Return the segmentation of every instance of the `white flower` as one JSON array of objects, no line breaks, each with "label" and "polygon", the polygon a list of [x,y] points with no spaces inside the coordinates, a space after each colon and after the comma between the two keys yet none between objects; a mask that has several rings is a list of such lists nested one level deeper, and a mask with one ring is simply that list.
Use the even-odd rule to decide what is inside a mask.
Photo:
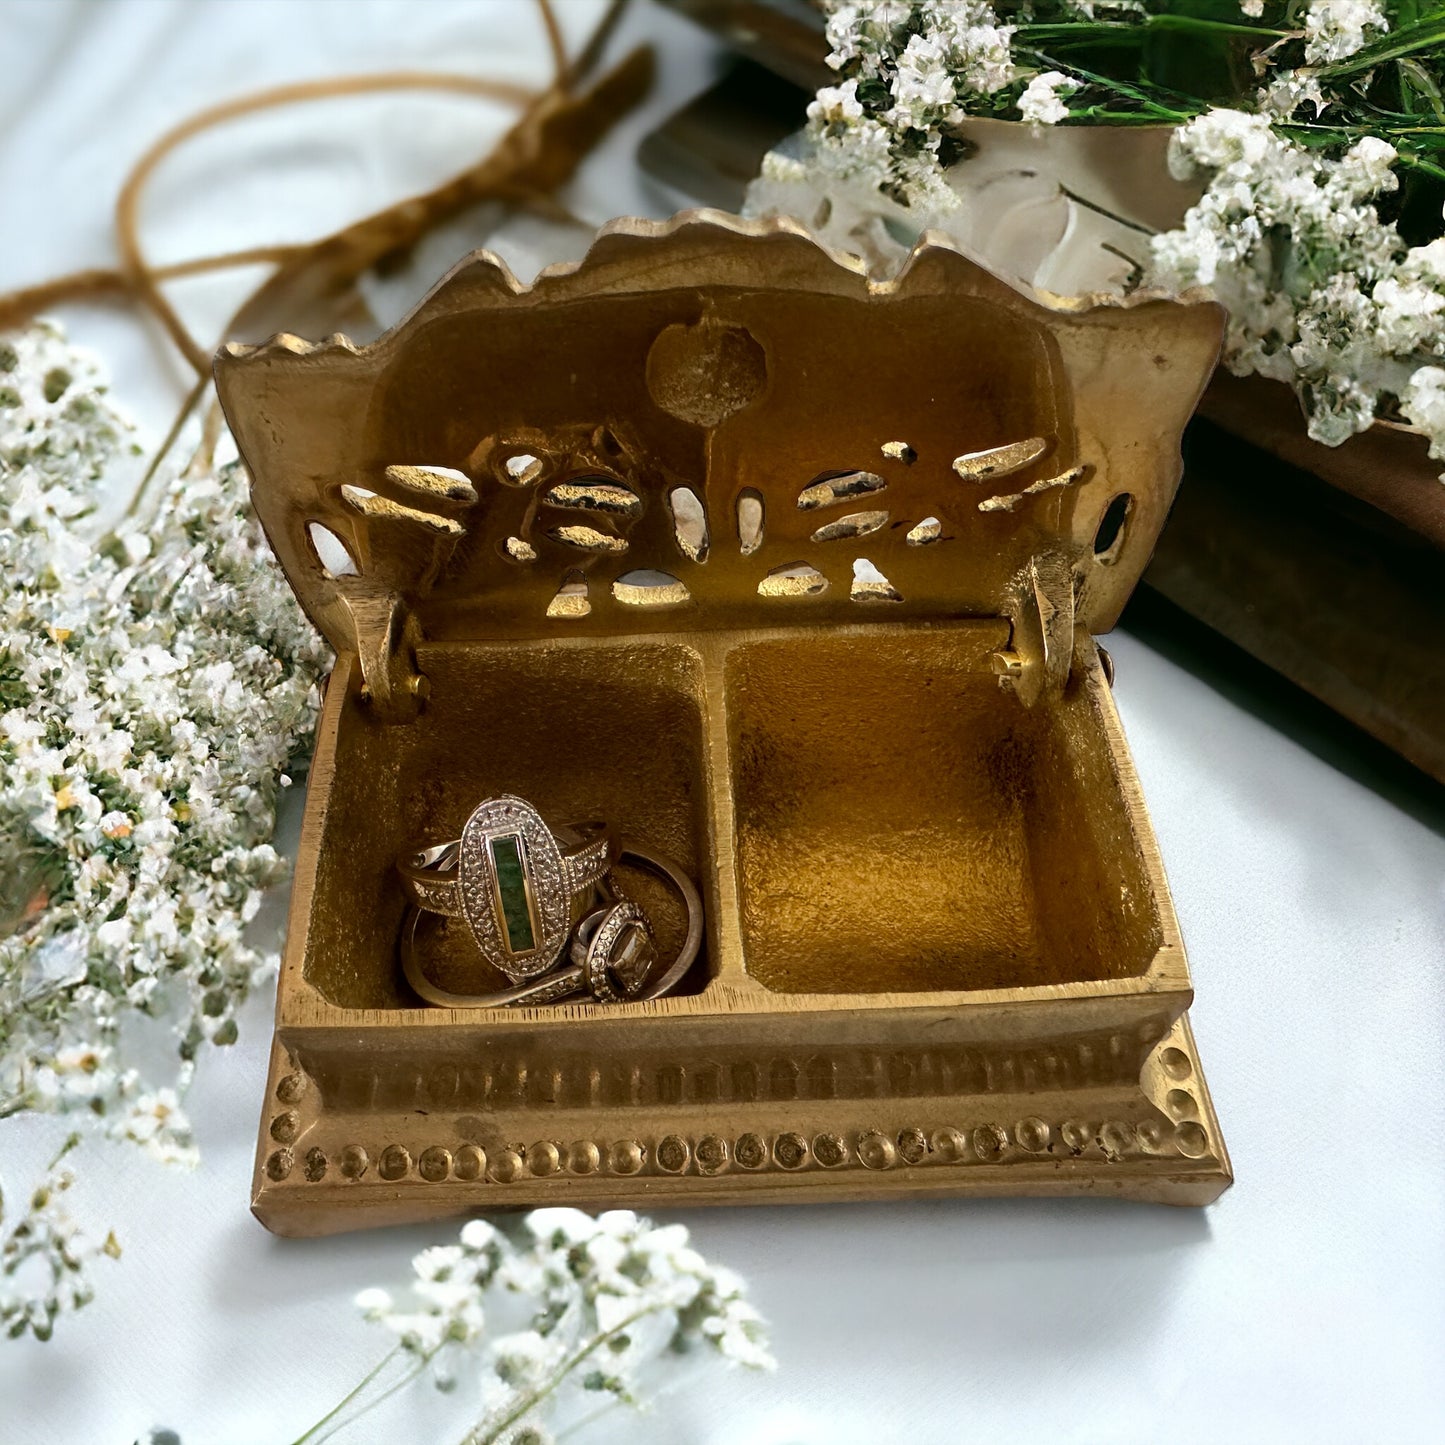
[{"label": "white flower", "polygon": [[472,1253],[481,1253],[493,1244],[498,1237],[497,1229],[487,1221],[482,1219],[472,1219],[461,1230],[460,1241],[462,1248]]},{"label": "white flower", "polygon": [[439,1246],[424,1250],[413,1258],[413,1268],[421,1281],[433,1281],[446,1280],[465,1257],[464,1251],[458,1246]]},{"label": "white flower", "polygon": [[736,1364],[756,1369],[770,1370],[776,1368],[776,1361],[767,1347],[761,1317],[747,1302],[729,1299],[722,1313],[707,1319],[702,1326],[702,1333],[715,1344],[725,1358]]},{"label": "white flower", "polygon": [[1383,191],[1393,191],[1399,183],[1391,168],[1399,156],[1394,147],[1378,137],[1366,136],[1357,141],[1330,172],[1328,184],[1350,203],[1357,203]]},{"label": "white flower", "polygon": [[1274,118],[1290,120],[1300,108],[1308,106],[1313,117],[1318,117],[1326,108],[1327,100],[1318,77],[1310,71],[1288,70],[1271,74],[1256,96],[1262,111]]},{"label": "white flower", "polygon": [[858,176],[867,178],[876,184],[886,179],[892,159],[892,132],[878,120],[866,119],[835,132],[831,130],[824,131],[818,138],[817,162],[825,172],[843,178]]},{"label": "white flower", "polygon": [[1382,7],[1374,0],[1312,0],[1304,19],[1306,61],[1314,66],[1344,59],[1354,54],[1389,29],[1388,19]]},{"label": "white flower", "polygon": [[557,1347],[534,1330],[527,1330],[501,1337],[493,1342],[493,1367],[499,1379],[505,1384],[522,1389],[530,1389],[541,1382],[551,1367],[557,1363]]},{"label": "white flower", "polygon": [[[939,154],[947,133],[963,114],[968,96],[988,96],[1014,83],[1017,73],[1010,50],[1015,27],[1002,24],[988,0],[921,0],[914,4],[843,4],[828,0],[829,65],[847,74],[839,85],[821,88],[808,110],[813,166],[830,180],[862,183],[895,196],[899,202],[920,212],[954,207],[958,199],[944,180]],[[790,158],[774,152],[764,167],[775,179],[797,168]],[[867,81],[874,99],[865,105],[859,94],[861,81]]]},{"label": "white flower", "polygon": [[1177,180],[1189,179],[1203,171],[1222,171],[1229,175],[1247,176],[1261,165],[1276,142],[1268,117],[1221,108],[1209,111],[1177,130],[1170,139],[1169,154],[1170,169]]},{"label": "white flower", "polygon": [[1049,71],[1033,77],[1019,99],[1018,109],[1024,120],[1036,124],[1054,125],[1067,118],[1069,111],[1061,97],[1077,89],[1077,85],[1060,71]]},{"label": "white flower", "polygon": [[1407,420],[1431,437],[1430,455],[1437,460],[1445,460],[1445,367],[1437,365],[1426,365],[1415,370],[1401,395],[1401,410]]},{"label": "white flower", "polygon": [[1376,284],[1373,294],[1376,313],[1372,319],[1375,341],[1387,352],[1409,355],[1415,352],[1445,354],[1445,289],[1424,279],[1398,274],[1383,279]]},{"label": "white flower", "polygon": [[359,1292],[355,1299],[355,1304],[367,1320],[379,1320],[393,1309],[393,1303],[391,1295],[383,1289],[372,1287]]},{"label": "white flower", "polygon": [[894,105],[886,117],[894,126],[927,129],[939,116],[951,114],[956,92],[946,61],[946,50],[941,40],[920,34],[911,36],[904,51],[897,59],[892,85]]},{"label": "white flower", "polygon": [[528,1230],[537,1240],[576,1243],[588,1241],[605,1228],[601,1220],[580,1210],[569,1208],[546,1208],[530,1211],[525,1222]]},{"label": "white flower", "polygon": [[[59,1315],[83,1307],[94,1296],[89,1267],[100,1254],[116,1259],[122,1251],[113,1234],[100,1241],[88,1238],[67,1215],[64,1197],[75,1181],[72,1172],[57,1159],[29,1198],[27,1209],[11,1222],[8,1232],[0,1236],[0,1332],[12,1338],[28,1331],[41,1340],[49,1339]],[[73,1137],[61,1151],[61,1159],[70,1152],[76,1141]]]},{"label": "white flower", "polygon": [[946,47],[950,67],[957,75],[961,88],[983,95],[990,94],[1012,83],[1017,73],[1011,57],[1011,42],[1016,26],[999,24],[999,17],[987,0],[925,0],[921,13],[923,21]]},{"label": "white flower", "polygon": [[856,97],[857,79],[851,79],[836,87],[824,87],[818,91],[815,98],[808,106],[807,113],[810,120],[827,124],[845,123],[862,119],[864,112]]},{"label": "white flower", "polygon": [[[408,1300],[398,1300],[384,1288],[365,1289],[355,1300],[364,1317],[396,1336],[398,1347],[429,1367],[437,1389],[449,1390],[470,1375],[476,1379],[484,1414],[470,1438],[490,1440],[546,1440],[541,1417],[566,1386],[636,1404],[638,1367],[702,1341],[728,1362],[755,1368],[772,1367],[763,1320],[745,1299],[742,1281],[731,1272],[711,1265],[691,1247],[685,1226],[657,1226],[629,1211],[609,1211],[595,1218],[571,1208],[540,1209],[502,1230],[476,1219],[463,1227],[457,1244],[428,1247],[415,1256]],[[483,1312],[493,1290],[504,1296],[500,1313],[515,1316],[520,1301],[532,1310],[530,1320],[495,1337],[483,1333]]]},{"label": "white flower", "polygon": [[841,69],[852,62],[861,65],[865,73],[874,73],[877,55],[888,47],[895,32],[907,22],[912,8],[910,0],[882,0],[882,3],[833,4],[826,28],[826,37],[830,47],[828,62],[833,69]]},{"label": "white flower", "polygon": [[1374,202],[1397,187],[1395,148],[1380,138],[1365,136],[1335,160],[1272,131],[1266,117],[1215,110],[1182,127],[1171,140],[1171,158],[1178,175],[1207,175],[1207,190],[1177,229],[1153,239],[1151,282],[1174,288],[1208,284],[1230,313],[1224,360],[1238,374],[1257,372],[1292,384],[1303,404],[1312,438],[1336,446],[1369,426],[1392,399],[1437,447],[1445,448],[1445,418],[1428,402],[1429,390],[1412,391],[1411,378],[1445,353],[1445,239],[1407,250],[1394,225],[1382,220]]},{"label": "white flower", "polygon": [[410,1352],[425,1356],[435,1353],[447,1339],[447,1322],[444,1316],[428,1311],[410,1313],[392,1312],[380,1315],[377,1321],[397,1336],[400,1345]]},{"label": "white flower", "polygon": [[[49,324],[0,339],[0,782],[0,1016],[0,1113],[23,1109],[63,1112],[170,1163],[193,1164],[196,1152],[180,1097],[201,1044],[235,1039],[237,1006],[276,963],[245,940],[259,891],[284,872],[271,843],[280,776],[306,748],[327,650],[302,615],[251,514],[243,470],[163,474],[151,515],[114,537],[100,534],[97,505],[140,474],[129,425],[108,402],[98,367]],[[132,1062],[131,1013],[165,1014],[174,1025],[178,1055],[166,1078],[145,1078]]]},{"label": "white flower", "polygon": [[167,1088],[143,1094],[131,1101],[126,1111],[110,1128],[112,1137],[138,1143],[149,1153],[163,1163],[193,1167],[199,1158],[193,1144],[189,1121],[181,1108],[175,1090]]}]

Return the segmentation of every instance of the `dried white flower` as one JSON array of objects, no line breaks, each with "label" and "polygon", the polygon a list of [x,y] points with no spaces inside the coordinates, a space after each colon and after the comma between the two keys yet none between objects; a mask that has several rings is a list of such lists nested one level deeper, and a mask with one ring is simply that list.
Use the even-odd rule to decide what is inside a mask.
[{"label": "dried white flower", "polygon": [[1262,112],[1275,119],[1290,120],[1302,107],[1309,107],[1311,117],[1318,117],[1325,109],[1328,102],[1317,75],[1308,70],[1287,70],[1273,73],[1257,93],[1257,101]]},{"label": "dried white flower", "polygon": [[1224,359],[1237,373],[1257,372],[1292,384],[1306,407],[1311,437],[1333,446],[1371,425],[1387,398],[1397,398],[1402,414],[1427,433],[1436,451],[1445,443],[1445,419],[1428,403],[1429,387],[1415,388],[1411,378],[1445,353],[1445,241],[1407,250],[1394,225],[1381,220],[1373,201],[1396,188],[1394,147],[1375,137],[1361,138],[1338,160],[1323,156],[1272,130],[1267,117],[1217,109],[1177,131],[1171,144],[1171,166],[1181,178],[1205,173],[1209,186],[1178,229],[1154,238],[1152,282],[1179,289],[1196,284],[1209,285],[1231,313]]},{"label": "dried white flower", "polygon": [[1003,24],[987,0],[920,0],[911,4],[831,4],[827,28],[830,66],[848,73],[842,84],[822,88],[808,110],[812,165],[834,180],[884,188],[902,203],[919,211],[957,204],[945,181],[939,156],[949,130],[962,117],[967,96],[992,94],[1012,84],[1017,76],[1009,45],[1015,27]]},{"label": "dried white flower", "polygon": [[[196,1154],[180,1097],[202,1045],[234,1040],[236,1007],[276,963],[244,936],[261,894],[286,872],[271,843],[281,776],[307,752],[326,651],[296,604],[251,514],[239,466],[171,479],[147,530],[130,523],[107,533],[97,510],[137,451],[128,424],[108,402],[99,368],[51,325],[0,339],[0,886],[0,1119],[21,1111],[71,1114],[168,1162],[190,1164]],[[139,1013],[174,1023],[180,1056],[170,1079],[148,1080],[128,1056],[132,1032],[121,1025]]]},{"label": "dried white flower", "polygon": [[1408,420],[1432,438],[1430,454],[1434,459],[1445,461],[1445,366],[1427,365],[1419,368],[1413,373],[1401,396],[1401,410]]},{"label": "dried white flower", "polygon": [[[466,1438],[470,1445],[496,1445],[503,1440],[546,1439],[542,1418],[566,1389],[638,1404],[640,1368],[695,1344],[709,1346],[724,1360],[753,1368],[772,1368],[763,1320],[746,1300],[742,1281],[730,1271],[709,1265],[692,1247],[682,1225],[657,1226],[629,1211],[610,1211],[594,1217],[570,1208],[537,1210],[504,1231],[478,1220],[463,1227],[457,1244],[427,1248],[415,1257],[408,1299],[400,1302],[390,1291],[371,1287],[355,1297],[362,1314],[398,1338],[393,1354],[368,1379],[379,1379],[393,1357],[406,1362],[407,1377],[385,1384],[386,1393],[427,1370],[440,1388],[451,1389],[470,1377],[478,1389],[480,1419]],[[509,1313],[509,1295],[526,1301],[532,1314],[523,1327],[497,1335],[483,1333],[489,1312]]]},{"label": "dried white flower", "polygon": [[1312,0],[1304,18],[1306,62],[1315,65],[1346,59],[1389,30],[1389,22],[1382,6],[1374,0]]},{"label": "dried white flower", "polygon": [[824,87],[818,91],[815,98],[808,106],[807,113],[810,120],[824,124],[846,124],[863,119],[863,109],[857,98],[857,80],[853,79],[835,87]]},{"label": "dried white flower", "polygon": [[1011,84],[1018,77],[1011,53],[1011,41],[1017,27],[1001,23],[993,7],[984,0],[926,0],[920,11],[920,20],[933,41],[947,58],[949,67],[959,78],[959,89],[981,95],[991,94]]},{"label": "dried white flower", "polygon": [[[58,1316],[88,1304],[94,1293],[89,1266],[99,1254],[118,1259],[120,1250],[113,1234],[101,1242],[87,1239],[68,1216],[63,1200],[74,1182],[74,1174],[60,1163],[79,1141],[79,1135],[71,1135],[51,1165],[44,1180],[32,1192],[25,1215],[10,1221],[0,1237],[0,1330],[13,1339],[28,1332],[42,1340],[50,1338]],[[0,1226],[7,1223],[6,1199],[0,1193]]]},{"label": "dried white flower", "polygon": [[1049,71],[1033,77],[1021,96],[1017,107],[1024,121],[1036,124],[1053,125],[1065,120],[1070,112],[1062,97],[1078,89],[1076,83],[1059,71]]},{"label": "dried white flower", "polygon": [[946,47],[939,37],[913,34],[904,50],[897,58],[891,86],[894,104],[884,118],[893,126],[926,130],[939,119],[953,115],[956,89],[948,68]]}]

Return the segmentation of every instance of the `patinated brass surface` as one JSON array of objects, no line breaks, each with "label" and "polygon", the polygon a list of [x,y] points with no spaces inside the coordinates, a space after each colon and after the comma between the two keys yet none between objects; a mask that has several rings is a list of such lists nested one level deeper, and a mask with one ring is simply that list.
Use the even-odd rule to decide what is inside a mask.
[{"label": "patinated brass surface", "polygon": [[[1153,301],[1072,310],[1023,297],[945,246],[922,246],[898,282],[877,286],[792,227],[696,213],[666,225],[618,223],[581,262],[521,287],[485,255],[464,262],[399,329],[367,348],[282,338],[222,355],[217,380],[269,535],[303,604],[339,650],[311,777],[257,1166],[256,1211],[273,1229],[300,1234],[530,1203],[719,1202],[930,1193],[1109,1193],[1177,1203],[1207,1203],[1229,1182],[1229,1166],[1183,1014],[1192,994],[1179,932],[1093,634],[1109,628],[1146,562],[1179,476],[1179,436],[1218,350],[1218,309]],[[708,916],[704,950],[678,995],[640,1003],[554,1005],[483,1014],[424,1007],[407,988],[396,953],[405,900],[391,868],[403,839],[455,836],[479,799],[505,792],[529,798],[553,818],[594,817],[683,865],[701,884]],[[435,982],[457,993],[502,987],[456,920],[437,924]],[[625,884],[654,917],[661,951],[675,949],[686,920],[662,883],[639,872]],[[325,528],[353,560],[325,568],[313,524]]]}]

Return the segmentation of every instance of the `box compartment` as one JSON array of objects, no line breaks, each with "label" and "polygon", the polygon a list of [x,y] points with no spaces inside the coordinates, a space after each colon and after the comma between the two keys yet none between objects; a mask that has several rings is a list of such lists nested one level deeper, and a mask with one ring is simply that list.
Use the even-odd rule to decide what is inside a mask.
[{"label": "box compartment", "polygon": [[[365,779],[368,785],[331,788],[322,817],[313,912],[305,933],[303,977],[328,1003],[347,1011],[419,1007],[401,973],[397,948],[405,902],[394,869],[406,840],[433,843],[457,836],[478,800],[506,792],[538,801],[554,824],[603,817],[620,838],[646,839],[649,851],[667,854],[697,880],[715,874],[707,828],[702,661],[692,647],[646,640],[636,643],[430,646],[424,662],[432,688],[429,705],[412,726],[386,726],[361,701],[353,674],[337,722],[334,772],[343,779]],[[482,960],[463,923],[441,925],[428,935],[428,972],[439,986],[457,992],[485,992],[509,983]],[[663,948],[676,948],[685,929],[684,913],[669,889],[637,870],[628,870],[625,883],[650,910]],[[704,987],[713,965],[706,944],[683,992]]]},{"label": "box compartment", "polygon": [[1027,710],[1001,692],[988,660],[999,629],[980,625],[798,635],[738,645],[727,657],[726,679],[743,951],[749,977],[779,993],[865,993],[999,989],[1135,977],[1146,971],[1162,943],[1160,921],[1107,749],[1102,722],[1082,686],[1051,705]]}]

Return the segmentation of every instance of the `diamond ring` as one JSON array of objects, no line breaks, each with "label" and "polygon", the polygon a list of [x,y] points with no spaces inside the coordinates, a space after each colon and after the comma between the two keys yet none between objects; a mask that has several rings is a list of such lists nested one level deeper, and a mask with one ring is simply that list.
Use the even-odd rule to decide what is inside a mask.
[{"label": "diamond ring", "polygon": [[572,825],[554,832],[527,801],[505,794],[482,802],[468,818],[460,839],[409,850],[398,860],[397,869],[409,899],[418,909],[464,919],[485,960],[516,984],[550,973],[561,957],[570,935],[594,889],[612,867],[612,847],[606,827],[599,823]]},{"label": "diamond ring", "polygon": [[572,939],[569,964],[550,973],[489,994],[459,994],[437,987],[427,976],[420,959],[417,934],[425,911],[413,904],[403,922],[401,953],[404,973],[412,989],[428,1003],[455,1008],[491,1008],[552,1003],[570,999],[608,1003],[634,1002],[663,997],[677,987],[697,957],[702,939],[702,902],[696,886],[675,864],[623,844],[617,849],[617,862],[646,869],[671,884],[681,898],[687,913],[687,932],[675,958],[659,973],[657,947],[650,921],[641,907],[620,895],[609,878],[600,885],[607,902],[583,916]]}]

